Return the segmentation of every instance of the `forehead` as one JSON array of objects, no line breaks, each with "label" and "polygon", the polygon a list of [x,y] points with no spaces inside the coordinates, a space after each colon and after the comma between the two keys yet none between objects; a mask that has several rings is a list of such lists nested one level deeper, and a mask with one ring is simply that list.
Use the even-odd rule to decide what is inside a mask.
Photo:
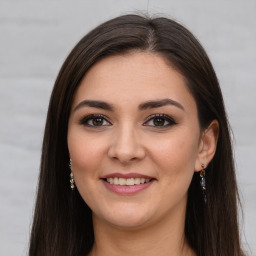
[{"label": "forehead", "polygon": [[176,70],[160,55],[146,52],[133,52],[128,54],[122,55],[111,56],[103,59],[90,68],[82,80],[76,93],[74,103],[77,103],[85,99],[95,99],[110,102],[116,104],[132,103],[155,99],[167,98],[169,97],[175,100],[184,102],[189,104],[196,105],[193,98],[187,87],[184,77]]}]

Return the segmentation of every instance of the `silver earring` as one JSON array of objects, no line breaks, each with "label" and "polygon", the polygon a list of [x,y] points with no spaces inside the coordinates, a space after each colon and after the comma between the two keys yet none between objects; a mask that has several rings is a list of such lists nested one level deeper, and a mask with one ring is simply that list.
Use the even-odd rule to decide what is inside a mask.
[{"label": "silver earring", "polygon": [[70,158],[69,168],[70,166],[70,172],[71,170],[70,175],[70,187],[73,191],[75,187],[75,183],[74,176],[72,170],[72,161]]},{"label": "silver earring", "polygon": [[203,197],[205,203],[207,202],[206,191],[206,187],[205,172],[205,167],[203,163],[202,166],[201,164],[202,170],[200,172],[200,178],[201,176],[200,184],[202,189]]}]

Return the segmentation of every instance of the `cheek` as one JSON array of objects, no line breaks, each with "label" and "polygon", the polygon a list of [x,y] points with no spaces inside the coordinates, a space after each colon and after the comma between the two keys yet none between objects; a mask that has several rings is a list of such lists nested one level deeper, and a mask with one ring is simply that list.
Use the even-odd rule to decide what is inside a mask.
[{"label": "cheek", "polygon": [[84,200],[90,208],[94,208],[95,203],[100,195],[94,192],[99,180],[100,175],[99,171],[102,164],[103,159],[105,152],[104,144],[100,143],[100,141],[93,139],[89,136],[71,129],[68,134],[68,145],[70,156],[72,160],[72,171],[74,175],[75,184],[80,194]]},{"label": "cheek", "polygon": [[68,135],[68,145],[70,156],[72,160],[72,164],[73,170],[75,176],[82,175],[86,176],[90,174],[97,174],[95,171],[100,163],[104,155],[105,150],[104,143],[100,143],[100,141],[92,139],[88,136],[82,135],[77,132],[71,130]]},{"label": "cheek", "polygon": [[164,177],[165,182],[170,183],[173,187],[173,184],[178,184],[182,183],[189,185],[193,175],[194,171],[195,162],[197,157],[198,147],[198,143],[195,134],[191,135],[189,132],[185,137],[183,132],[182,136],[174,135],[176,136],[171,136],[167,139],[159,140],[158,142],[154,142],[154,147],[150,146],[156,150],[150,152],[155,165],[158,170],[158,174],[160,177]]},{"label": "cheek", "polygon": [[154,153],[155,157],[159,159],[158,161],[164,163],[162,164],[171,165],[179,165],[182,163],[187,164],[195,161],[197,155],[198,147],[197,143],[196,142],[191,140],[192,139],[178,138],[170,139],[172,138],[162,141],[161,143],[159,140],[158,144],[154,144],[156,149]]}]

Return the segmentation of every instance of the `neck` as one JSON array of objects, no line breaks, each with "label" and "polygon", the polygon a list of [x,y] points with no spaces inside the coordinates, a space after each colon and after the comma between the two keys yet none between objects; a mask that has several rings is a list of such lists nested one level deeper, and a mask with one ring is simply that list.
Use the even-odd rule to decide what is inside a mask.
[{"label": "neck", "polygon": [[183,214],[177,214],[171,218],[167,216],[156,223],[149,226],[125,229],[111,225],[103,220],[93,216],[95,238],[95,242],[92,250],[89,256],[129,256],[133,255],[140,256],[167,256],[195,256],[195,254],[189,246],[186,240],[184,232],[185,214],[185,209]]}]

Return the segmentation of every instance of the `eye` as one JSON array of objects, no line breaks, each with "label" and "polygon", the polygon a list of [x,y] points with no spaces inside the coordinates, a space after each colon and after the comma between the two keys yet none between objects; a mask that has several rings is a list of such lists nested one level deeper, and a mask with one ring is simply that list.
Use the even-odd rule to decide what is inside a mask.
[{"label": "eye", "polygon": [[84,117],[80,122],[80,124],[91,127],[95,127],[110,126],[111,124],[104,115],[91,115]]},{"label": "eye", "polygon": [[172,125],[175,125],[176,123],[171,117],[163,114],[158,114],[156,115],[150,116],[147,121],[142,125],[147,126],[151,126],[159,128],[165,128]]}]

